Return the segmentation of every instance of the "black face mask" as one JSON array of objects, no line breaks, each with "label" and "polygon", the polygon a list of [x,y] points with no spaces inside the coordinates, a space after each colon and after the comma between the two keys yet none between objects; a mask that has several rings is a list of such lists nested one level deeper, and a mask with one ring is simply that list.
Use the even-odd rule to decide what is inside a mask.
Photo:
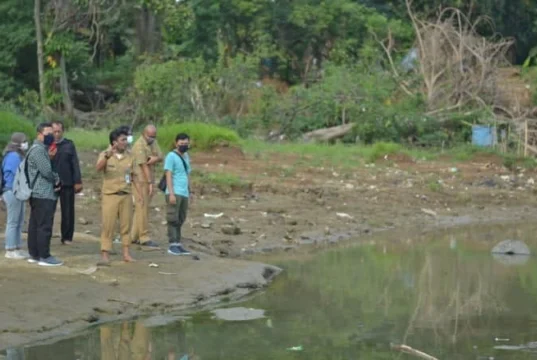
[{"label": "black face mask", "polygon": [[181,145],[179,146],[178,147],[178,151],[181,153],[186,153],[189,149],[189,145]]},{"label": "black face mask", "polygon": [[52,134],[48,134],[44,136],[44,138],[43,142],[45,146],[49,146],[53,144],[55,140],[54,135]]}]

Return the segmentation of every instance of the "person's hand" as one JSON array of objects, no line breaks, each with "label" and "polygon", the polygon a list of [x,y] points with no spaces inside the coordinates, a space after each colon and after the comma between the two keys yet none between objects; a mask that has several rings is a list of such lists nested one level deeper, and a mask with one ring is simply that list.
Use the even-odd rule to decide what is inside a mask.
[{"label": "person's hand", "polygon": [[147,165],[151,165],[155,164],[159,161],[159,157],[155,156],[151,156],[148,158]]},{"label": "person's hand", "polygon": [[138,194],[137,197],[138,202],[142,205],[144,205],[144,199],[142,195],[140,194]]},{"label": "person's hand", "polygon": [[79,184],[75,184],[74,187],[75,193],[79,193],[83,190],[83,186],[80,182]]},{"label": "person's hand", "polygon": [[194,200],[195,198],[193,193],[190,193],[189,196],[188,202],[189,206],[194,204]]},{"label": "person's hand", "polygon": [[55,192],[59,192],[61,189],[61,182],[57,182],[54,186],[54,190]]},{"label": "person's hand", "polygon": [[48,152],[50,159],[53,159],[55,156],[57,152],[57,148],[50,148],[48,151]]},{"label": "person's hand", "polygon": [[152,197],[154,193],[154,185],[153,183],[149,183],[149,188],[148,186],[149,193],[149,197]]},{"label": "person's hand", "polygon": [[109,158],[110,157],[116,152],[116,146],[114,145],[109,145],[106,151],[105,152],[105,156]]},{"label": "person's hand", "polygon": [[170,194],[169,197],[169,204],[171,205],[175,205],[177,201],[176,196],[174,194]]}]

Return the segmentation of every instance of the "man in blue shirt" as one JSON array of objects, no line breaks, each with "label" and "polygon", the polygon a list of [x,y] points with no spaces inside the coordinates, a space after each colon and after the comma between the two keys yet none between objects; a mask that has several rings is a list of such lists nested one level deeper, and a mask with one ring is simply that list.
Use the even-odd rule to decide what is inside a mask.
[{"label": "man in blue shirt", "polygon": [[169,243],[168,253],[172,255],[187,255],[191,254],[181,245],[181,229],[186,219],[187,215],[190,193],[189,175],[191,171],[190,160],[187,152],[189,148],[190,140],[188,135],[182,132],[176,136],[175,146],[177,147],[167,155],[165,159],[164,166],[166,181],[167,224]]}]

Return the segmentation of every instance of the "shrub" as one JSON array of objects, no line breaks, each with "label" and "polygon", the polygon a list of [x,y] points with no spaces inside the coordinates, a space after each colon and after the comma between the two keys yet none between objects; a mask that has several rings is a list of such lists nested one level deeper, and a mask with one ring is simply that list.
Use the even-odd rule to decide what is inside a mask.
[{"label": "shrub", "polygon": [[33,124],[27,119],[14,113],[7,111],[0,111],[0,150],[2,150],[9,141],[13,132],[22,132],[27,135],[28,139],[32,139],[35,135],[35,128]]},{"label": "shrub", "polygon": [[219,126],[198,122],[193,123],[184,123],[159,127],[158,134],[158,140],[163,151],[173,149],[175,142],[175,138],[178,133],[186,133],[190,136],[193,148],[201,150],[207,150],[219,145],[225,144],[228,145],[238,145],[240,140],[239,136],[235,131]]}]

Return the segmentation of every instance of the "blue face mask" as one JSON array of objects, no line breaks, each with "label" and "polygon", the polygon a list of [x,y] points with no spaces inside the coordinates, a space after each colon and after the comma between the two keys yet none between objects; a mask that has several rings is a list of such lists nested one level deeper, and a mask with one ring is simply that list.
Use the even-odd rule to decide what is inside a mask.
[{"label": "blue face mask", "polygon": [[44,135],[44,139],[43,142],[45,146],[49,146],[54,143],[55,139],[53,134],[46,134],[48,135]]}]

